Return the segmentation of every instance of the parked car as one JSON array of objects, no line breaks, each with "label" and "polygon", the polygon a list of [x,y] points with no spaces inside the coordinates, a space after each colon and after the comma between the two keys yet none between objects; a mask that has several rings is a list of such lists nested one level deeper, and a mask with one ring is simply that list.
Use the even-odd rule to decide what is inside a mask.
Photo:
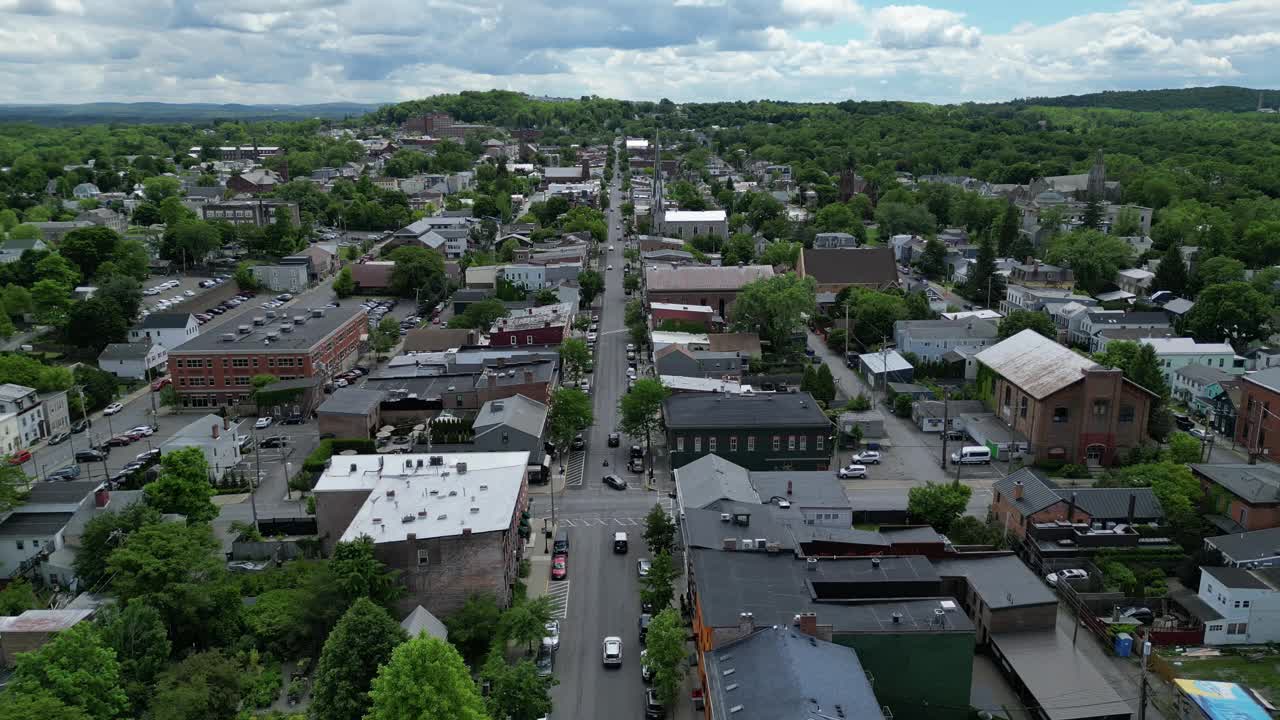
[{"label": "parked car", "polygon": [[71,430],[73,434],[79,434],[91,427],[91,422],[87,419],[83,419],[72,424]]},{"label": "parked car", "polygon": [[123,408],[123,404],[116,402],[108,405],[103,411],[103,415],[113,415],[119,413]]},{"label": "parked car", "polygon": [[652,622],[653,616],[648,613],[643,613],[638,617],[639,641],[642,646],[646,643],[648,628]]},{"label": "parked car", "polygon": [[1190,430],[1189,434],[1199,440],[1204,441],[1212,437],[1212,434],[1201,428],[1196,427]]},{"label": "parked car", "polygon": [[126,432],[130,434],[138,434],[144,437],[154,434],[155,428],[151,426],[138,426]]},{"label": "parked car", "polygon": [[302,414],[291,414],[281,421],[283,425],[295,425],[304,424],[306,419]]},{"label": "parked car", "polygon": [[631,445],[629,451],[629,458],[636,459],[644,459],[644,451],[640,445]]},{"label": "parked car", "polygon": [[274,448],[283,447],[288,444],[288,436],[278,435],[260,439],[259,446],[263,448]]},{"label": "parked car", "polygon": [[172,383],[172,379],[167,377],[158,379],[151,384],[152,391],[159,391]]},{"label": "parked car", "polygon": [[564,580],[567,576],[567,554],[557,554],[553,557],[551,569],[551,580]]},{"label": "parked car", "polygon": [[81,468],[77,465],[73,464],[53,471],[46,474],[46,481],[63,480],[72,480],[80,476],[81,472]]},{"label": "parked car", "polygon": [[878,465],[881,460],[881,454],[877,451],[872,451],[868,450],[854,455],[851,459],[853,462],[865,465],[869,464]]},{"label": "parked car", "polygon": [[585,449],[585,441],[583,436],[580,432],[574,439],[571,444],[571,449],[576,451]]},{"label": "parked car", "polygon": [[640,474],[644,472],[644,460],[641,458],[631,457],[628,462],[628,469],[630,472]]},{"label": "parked car", "polygon": [[638,577],[646,577],[649,573],[651,566],[651,561],[646,558],[641,558],[637,560]]},{"label": "parked car", "polygon": [[602,657],[603,665],[607,667],[621,667],[622,663],[622,654],[623,650],[621,638],[615,636],[606,636],[602,643]]},{"label": "parked car", "polygon": [[70,437],[70,433],[66,432],[61,432],[63,433],[58,433],[50,437],[48,441],[49,445],[56,445],[61,443],[65,441]]},{"label": "parked car", "polygon": [[1120,620],[1132,620],[1144,625],[1150,625],[1154,620],[1155,616],[1152,610],[1146,607],[1127,607],[1120,610]]},{"label": "parked car", "polygon": [[107,440],[106,444],[110,447],[124,447],[135,441],[127,435],[118,435]]},{"label": "parked car", "polygon": [[1056,585],[1059,581],[1080,580],[1088,580],[1088,573],[1082,569],[1066,569],[1047,574],[1045,577],[1046,582],[1051,585]]},{"label": "parked car", "polygon": [[603,481],[605,484],[617,490],[626,490],[628,485],[626,480],[617,475],[611,474],[604,476]]},{"label": "parked car", "polygon": [[539,677],[549,677],[553,674],[554,668],[554,656],[552,652],[543,648],[536,657],[535,664]]},{"label": "parked car", "polygon": [[264,416],[256,419],[254,426],[255,429],[264,429],[270,426],[274,419],[272,416]]},{"label": "parked car", "polygon": [[31,460],[32,455],[30,451],[25,449],[16,451],[9,456],[8,461],[10,465],[20,465],[30,460]]},{"label": "parked car", "polygon": [[544,630],[545,634],[542,640],[542,647],[547,648],[553,651],[558,650],[560,639],[560,628],[558,620],[553,619],[544,624]]},{"label": "parked car", "polygon": [[617,432],[611,432],[608,437],[608,447],[620,447],[620,434]]},{"label": "parked car", "polygon": [[105,459],[106,453],[96,450],[82,450],[76,452],[74,458],[77,463],[86,462],[99,462]]},{"label": "parked car", "polygon": [[642,679],[645,683],[651,682],[652,678],[652,671],[647,662],[647,649],[640,652],[640,660]]},{"label": "parked car", "polygon": [[855,464],[850,464],[838,470],[838,477],[841,479],[861,479],[867,477],[867,471],[865,465]]},{"label": "parked car", "polygon": [[151,449],[138,454],[134,459],[138,462],[148,463],[159,458],[161,454],[161,450],[157,448]]}]

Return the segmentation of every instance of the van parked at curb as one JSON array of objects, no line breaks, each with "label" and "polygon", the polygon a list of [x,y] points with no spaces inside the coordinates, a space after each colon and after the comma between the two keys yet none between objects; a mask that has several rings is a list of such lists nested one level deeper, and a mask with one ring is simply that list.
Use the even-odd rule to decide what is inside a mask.
[{"label": "van parked at curb", "polygon": [[990,449],[984,446],[966,446],[957,452],[951,454],[951,462],[958,464],[990,464],[991,460],[991,453]]}]

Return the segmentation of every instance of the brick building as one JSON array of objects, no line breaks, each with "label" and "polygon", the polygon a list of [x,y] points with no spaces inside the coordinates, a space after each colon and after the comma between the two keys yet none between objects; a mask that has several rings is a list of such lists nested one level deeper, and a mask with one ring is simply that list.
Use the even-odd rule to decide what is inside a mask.
[{"label": "brick building", "polygon": [[1239,533],[1280,527],[1280,467],[1270,462],[1260,462],[1256,464],[1196,464],[1189,466],[1204,489],[1207,500],[1212,506],[1206,519],[1224,532]]},{"label": "brick building", "polygon": [[773,268],[764,264],[733,267],[681,267],[671,268],[651,267],[646,269],[645,280],[646,296],[650,303],[661,303],[709,306],[722,318],[726,318],[738,293],[744,285],[755,280],[773,277]]},{"label": "brick building", "polygon": [[403,614],[420,605],[439,617],[453,613],[473,594],[492,595],[502,607],[509,603],[524,549],[522,513],[528,508],[527,452],[493,452],[489,453],[370,455],[336,457],[314,488],[318,534],[327,551],[337,543],[367,536],[373,539],[377,558],[395,572],[407,591],[398,603]]},{"label": "brick building", "polygon": [[367,323],[367,312],[357,304],[338,308],[306,310],[298,309],[296,315],[285,314],[278,318],[258,317],[225,332],[197,336],[169,354],[168,369],[183,408],[209,408],[246,402],[252,389],[251,378],[257,375],[273,375],[283,380],[332,375],[354,364]]},{"label": "brick building", "polygon": [[1280,457],[1280,384],[1280,367],[1274,367],[1243,376],[1240,388],[1242,396],[1239,405],[1242,409],[1241,416],[1235,420],[1236,442],[1242,445],[1253,455],[1266,455],[1272,457]]},{"label": "brick building", "polygon": [[221,220],[234,225],[251,225],[262,227],[272,224],[275,220],[277,209],[283,209],[294,225],[298,226],[301,222],[298,203],[275,200],[231,200],[201,205],[201,212],[204,220],[209,221]]},{"label": "brick building", "polygon": [[991,512],[1001,525],[1018,538],[1024,538],[1034,524],[1057,522],[1095,524],[1106,526],[1158,523],[1163,521],[1164,515],[1162,507],[1150,488],[1060,488],[1046,477],[1031,469],[1024,468],[994,483]]},{"label": "brick building", "polygon": [[568,336],[573,316],[572,306],[568,302],[517,311],[506,317],[499,318],[489,330],[489,345],[495,347],[545,345],[560,345]]}]

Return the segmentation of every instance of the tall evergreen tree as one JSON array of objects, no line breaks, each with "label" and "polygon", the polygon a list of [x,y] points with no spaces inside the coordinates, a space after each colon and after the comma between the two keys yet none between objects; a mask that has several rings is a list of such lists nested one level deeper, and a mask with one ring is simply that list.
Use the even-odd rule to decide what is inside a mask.
[{"label": "tall evergreen tree", "polygon": [[924,250],[916,264],[921,273],[927,278],[936,280],[942,278],[946,273],[946,246],[934,236],[927,241]]},{"label": "tall evergreen tree", "polygon": [[1084,228],[1095,230],[1101,230],[1103,217],[1103,212],[1100,200],[1096,196],[1092,196],[1087,202],[1082,220]]},{"label": "tall evergreen tree", "polygon": [[1014,247],[1014,243],[1018,239],[1021,220],[1021,212],[1016,205],[1010,202],[1006,207],[1001,216],[1000,224],[998,228],[998,252],[1001,257],[1008,257]]},{"label": "tall evergreen tree", "polygon": [[1171,242],[1159,261],[1151,287],[1151,291],[1166,290],[1178,295],[1185,294],[1188,282],[1188,274],[1179,244]]},{"label": "tall evergreen tree", "polygon": [[979,248],[975,263],[969,274],[969,279],[965,287],[964,295],[970,299],[981,303],[986,307],[991,307],[993,303],[998,302],[1005,294],[1005,282],[1004,277],[998,274],[995,263],[995,252],[990,239],[981,239],[979,243]]}]

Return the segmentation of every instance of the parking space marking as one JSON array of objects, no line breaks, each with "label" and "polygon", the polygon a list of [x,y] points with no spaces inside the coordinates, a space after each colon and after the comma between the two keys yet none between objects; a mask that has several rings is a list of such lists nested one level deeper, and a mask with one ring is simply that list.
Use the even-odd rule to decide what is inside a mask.
[{"label": "parking space marking", "polygon": [[585,451],[573,451],[570,456],[567,463],[566,486],[582,486],[583,484],[586,454]]},{"label": "parking space marking", "polygon": [[568,579],[556,581],[549,580],[546,594],[550,601],[551,611],[552,618],[562,620],[566,619],[570,593],[571,581]]}]

